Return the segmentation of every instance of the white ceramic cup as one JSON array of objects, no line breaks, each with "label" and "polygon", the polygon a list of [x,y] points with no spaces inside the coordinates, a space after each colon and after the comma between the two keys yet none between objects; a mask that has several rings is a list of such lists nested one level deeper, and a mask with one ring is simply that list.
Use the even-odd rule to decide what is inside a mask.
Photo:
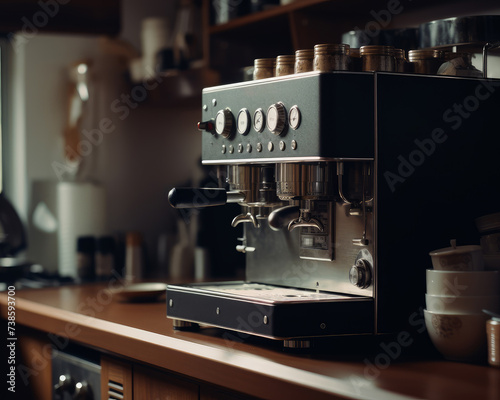
[{"label": "white ceramic cup", "polygon": [[487,354],[486,327],[486,321],[490,318],[485,314],[452,314],[432,312],[428,310],[424,310],[424,315],[426,327],[430,338],[437,350],[447,359],[457,361],[485,361]]},{"label": "white ceramic cup", "polygon": [[461,246],[451,247],[435,250],[429,253],[431,257],[433,268],[437,270],[452,271],[475,271],[484,270],[484,264],[481,246],[475,245],[470,245],[466,246]]},{"label": "white ceramic cup", "polygon": [[426,305],[426,309],[433,312],[454,313],[464,313],[479,314],[484,309],[499,313],[500,311],[500,295],[486,296],[447,296],[427,294],[425,295]]},{"label": "white ceramic cup", "polygon": [[500,271],[445,271],[426,269],[426,286],[427,294],[449,296],[483,296],[500,295]]}]

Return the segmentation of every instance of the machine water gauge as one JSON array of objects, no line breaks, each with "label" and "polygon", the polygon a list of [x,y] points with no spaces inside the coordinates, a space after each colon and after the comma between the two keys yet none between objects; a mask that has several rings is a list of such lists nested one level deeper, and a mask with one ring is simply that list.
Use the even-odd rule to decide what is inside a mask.
[{"label": "machine water gauge", "polygon": [[265,120],[264,111],[260,108],[259,108],[255,111],[254,116],[254,127],[255,131],[260,132],[262,132],[265,126]]},{"label": "machine water gauge", "polygon": [[301,114],[299,109],[297,105],[295,105],[290,108],[289,113],[289,123],[291,128],[295,130],[298,129],[299,126],[301,122]]},{"label": "machine water gauge", "polygon": [[226,108],[217,112],[215,119],[215,132],[223,137],[228,139],[232,136],[234,123],[234,118],[232,113],[230,109]]}]

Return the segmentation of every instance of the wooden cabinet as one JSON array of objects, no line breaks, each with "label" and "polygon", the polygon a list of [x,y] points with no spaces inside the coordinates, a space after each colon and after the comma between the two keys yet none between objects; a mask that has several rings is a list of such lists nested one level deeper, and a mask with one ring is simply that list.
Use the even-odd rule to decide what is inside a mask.
[{"label": "wooden cabinet", "polygon": [[199,394],[198,384],[197,383],[179,378],[171,374],[138,365],[136,365],[133,370],[134,394],[134,399],[178,400],[198,400]]},{"label": "wooden cabinet", "polygon": [[207,383],[199,382],[174,374],[170,372],[107,356],[101,356],[101,399],[142,400],[146,399],[163,400],[251,400],[255,398],[214,386]]},{"label": "wooden cabinet", "polygon": [[132,364],[130,363],[106,356],[101,356],[101,399],[112,399],[133,400],[133,389]]}]

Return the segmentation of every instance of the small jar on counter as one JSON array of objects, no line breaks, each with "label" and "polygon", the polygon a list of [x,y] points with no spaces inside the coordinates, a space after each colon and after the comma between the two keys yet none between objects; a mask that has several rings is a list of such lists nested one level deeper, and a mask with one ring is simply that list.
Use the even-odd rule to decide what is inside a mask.
[{"label": "small jar on counter", "polygon": [[137,282],[141,280],[143,276],[143,272],[144,266],[142,248],[142,237],[140,233],[136,232],[128,232],[126,236],[126,245],[125,268],[125,281],[130,283],[133,282]]},{"label": "small jar on counter", "polygon": [[94,236],[80,236],[77,240],[77,272],[78,278],[82,281],[92,281],[95,277],[95,256],[96,240]]},{"label": "small jar on counter", "polygon": [[295,60],[294,73],[308,72],[313,71],[314,51],[313,49],[303,49],[295,51]]},{"label": "small jar on counter", "polygon": [[294,73],[295,59],[295,55],[279,55],[276,59],[276,70],[275,74],[278,78],[278,76],[282,76],[289,75]]},{"label": "small jar on counter", "polygon": [[441,50],[423,49],[417,50],[409,50],[408,57],[409,61],[412,65],[414,73],[436,75],[438,70],[443,63],[447,61],[446,56],[446,52]]},{"label": "small jar on counter", "polygon": [[262,58],[260,59],[255,59],[254,64],[253,79],[256,80],[268,78],[275,76],[276,59],[272,58]]},{"label": "small jar on counter", "polygon": [[486,326],[487,337],[488,353],[488,361],[491,366],[500,367],[500,318],[494,317],[487,321]]},{"label": "small jar on counter", "polygon": [[326,72],[339,71],[344,71],[349,70],[350,58],[350,46],[346,44],[318,44],[314,46],[314,71]]},{"label": "small jar on counter", "polygon": [[111,236],[98,237],[97,241],[95,263],[96,278],[99,280],[109,279],[112,275],[115,268],[115,239]]},{"label": "small jar on counter", "polygon": [[362,70],[372,72],[376,71],[391,72],[396,72],[396,67],[395,50],[393,46],[368,45],[360,47],[360,53],[362,60]]}]

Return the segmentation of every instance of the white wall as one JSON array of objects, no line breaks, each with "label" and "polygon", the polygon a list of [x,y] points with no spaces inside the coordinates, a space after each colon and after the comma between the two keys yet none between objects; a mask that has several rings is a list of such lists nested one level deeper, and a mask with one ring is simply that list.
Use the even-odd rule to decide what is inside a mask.
[{"label": "white wall", "polygon": [[[83,125],[89,131],[99,127],[101,120],[109,118],[114,128],[112,133],[104,135],[102,142],[93,147],[91,154],[83,159],[88,167],[84,169],[86,179],[103,183],[107,189],[109,231],[113,233],[134,230],[143,232],[151,257],[155,258],[158,236],[175,226],[175,214],[168,204],[165,194],[168,189],[189,179],[199,160],[201,149],[196,123],[200,115],[199,107],[182,108],[157,106],[146,101],[140,102],[134,94],[143,93],[125,80],[120,66],[116,59],[103,54],[98,37],[80,35],[38,34],[12,53],[9,82],[11,89],[8,115],[11,131],[7,142],[10,164],[6,171],[6,190],[24,220],[28,219],[31,184],[36,180],[57,181],[57,177],[52,165],[54,161],[63,163],[63,131],[66,121],[68,91],[68,66],[79,60],[87,58],[95,61],[96,70],[93,102]],[[169,12],[168,8],[172,9],[172,2],[134,1],[124,1],[123,39],[135,45],[139,43],[140,18]],[[134,106],[126,106],[122,96],[130,96]]]}]

